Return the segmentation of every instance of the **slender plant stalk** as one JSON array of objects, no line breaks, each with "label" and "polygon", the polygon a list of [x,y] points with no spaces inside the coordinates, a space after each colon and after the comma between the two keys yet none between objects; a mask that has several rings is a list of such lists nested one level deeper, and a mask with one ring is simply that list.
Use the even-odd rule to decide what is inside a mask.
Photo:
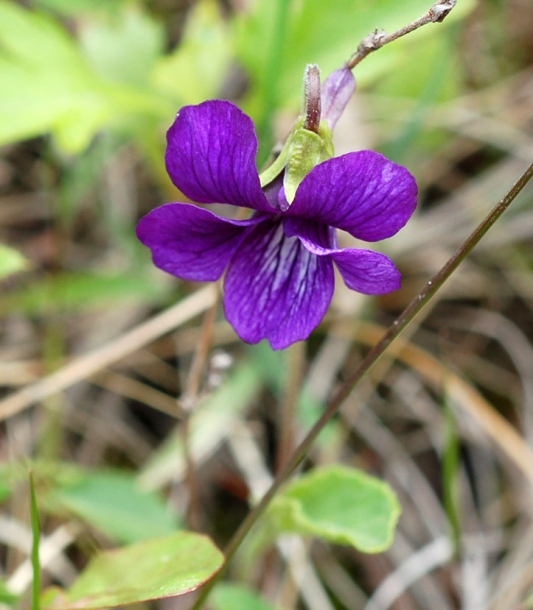
[{"label": "slender plant stalk", "polygon": [[[451,541],[453,545],[454,554],[458,557],[461,547],[462,530],[458,507],[458,485],[460,457],[458,425],[452,409],[448,402],[448,397],[444,394],[443,399],[444,429],[445,428],[442,483],[443,489],[443,502],[449,526]],[[444,382],[442,387],[445,388]]]},{"label": "slender plant stalk", "polygon": [[39,554],[40,540],[40,522],[37,502],[35,490],[35,484],[32,470],[29,474],[30,498],[31,526],[32,528],[32,540],[31,559],[33,575],[32,586],[32,602],[31,606],[32,610],[39,610],[39,602],[41,587],[41,575]]},{"label": "slender plant stalk", "polygon": [[185,415],[183,419],[181,428],[186,468],[186,480],[189,493],[189,502],[187,510],[186,521],[191,530],[200,530],[200,500],[195,468],[190,439],[190,418],[195,409],[201,391],[202,381],[205,370],[211,344],[213,329],[220,298],[218,292],[215,301],[205,314],[202,326],[200,338],[195,351],[187,383],[186,391],[181,405]]},{"label": "slender plant stalk", "polygon": [[416,20],[411,23],[388,35],[383,31],[376,30],[362,40],[357,49],[345,65],[351,70],[366,57],[372,52],[399,38],[404,36],[427,24],[441,22],[447,17],[456,4],[457,0],[438,0],[426,13]]},{"label": "slender plant stalk", "polygon": [[413,299],[385,333],[381,340],[370,350],[362,361],[329,402],[324,412],[286,463],[276,476],[271,486],[261,500],[250,512],[237,530],[225,549],[225,561],[221,570],[204,586],[191,610],[200,610],[212,589],[224,573],[237,550],[248,533],[265,511],[273,497],[306,457],[312,445],[325,426],[337,413],[354,388],[384,353],[389,346],[401,333],[442,286],[492,226],[508,208],[533,176],[533,164],[531,164],[507,194],[493,209],[437,274],[429,280],[419,294]]}]

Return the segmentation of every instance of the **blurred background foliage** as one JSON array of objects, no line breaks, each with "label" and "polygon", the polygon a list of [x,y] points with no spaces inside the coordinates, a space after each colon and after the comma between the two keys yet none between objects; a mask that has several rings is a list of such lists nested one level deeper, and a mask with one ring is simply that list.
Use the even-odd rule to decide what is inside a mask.
[{"label": "blurred background foliage", "polygon": [[[533,158],[533,6],[530,0],[460,0],[444,24],[430,25],[370,56],[354,71],[359,88],[336,133],[337,153],[371,147],[408,167],[420,182],[420,211],[411,224],[384,247],[404,273],[403,290],[381,299],[361,298],[339,287],[330,315],[308,344],[288,354],[240,344],[219,311],[199,379],[191,366],[202,336],[202,321],[192,315],[173,330],[95,369],[80,360],[76,380],[54,391],[54,378],[35,406],[23,396],[16,414],[0,402],[2,459],[0,539],[6,587],[0,580],[0,599],[7,603],[28,592],[29,578],[22,568],[28,552],[26,463],[32,460],[43,510],[44,537],[68,531],[45,569],[45,581],[69,585],[96,549],[172,532],[180,524],[199,526],[222,545],[247,511],[247,499],[265,490],[255,482],[269,476],[321,411],[329,392],[352,370],[380,330],[433,275]],[[91,349],[108,346],[198,288],[157,272],[133,233],[139,217],[161,203],[183,199],[167,178],[163,161],[166,131],[180,107],[212,98],[231,99],[253,117],[260,141],[260,164],[264,163],[272,146],[286,136],[299,110],[304,65],[317,62],[324,76],[344,63],[362,38],[377,27],[391,32],[417,17],[430,6],[419,0],[163,0],[132,2],[125,0],[0,0],[0,381],[7,399],[66,367]],[[290,608],[493,608],[530,607],[533,528],[529,490],[533,477],[533,362],[532,195],[528,189],[409,333],[407,350],[383,363],[353,395],[340,417],[322,434],[310,463],[319,466],[341,461],[380,476],[394,486],[404,510],[392,550],[375,557],[325,543],[279,546],[273,554],[238,563],[232,577],[263,593],[261,601],[245,588],[220,588],[213,601],[216,608]],[[198,465],[197,481],[192,484],[186,466],[191,459]],[[195,404],[190,418],[177,407]],[[297,573],[301,564],[311,570],[305,579]]]}]

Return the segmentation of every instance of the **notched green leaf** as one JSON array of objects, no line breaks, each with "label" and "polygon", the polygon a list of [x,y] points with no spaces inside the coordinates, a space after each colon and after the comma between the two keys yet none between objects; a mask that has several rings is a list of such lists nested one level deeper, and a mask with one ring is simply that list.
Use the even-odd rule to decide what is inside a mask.
[{"label": "notched green leaf", "polygon": [[303,476],[289,486],[272,504],[269,513],[271,527],[279,533],[288,532],[319,537],[334,543],[350,545],[363,552],[370,553],[382,552],[392,545],[394,531],[401,511],[399,503],[394,492],[386,482],[376,479],[357,469],[337,465],[318,469]]}]

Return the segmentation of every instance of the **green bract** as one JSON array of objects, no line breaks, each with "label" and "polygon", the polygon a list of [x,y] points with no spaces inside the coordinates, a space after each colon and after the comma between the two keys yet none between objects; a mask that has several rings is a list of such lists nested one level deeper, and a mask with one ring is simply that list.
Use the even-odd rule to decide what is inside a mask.
[{"label": "green bract", "polygon": [[332,132],[326,121],[320,121],[319,134],[304,128],[305,117],[300,117],[288,138],[280,154],[270,166],[260,175],[261,185],[263,187],[269,184],[285,170],[283,182],[286,200],[289,204],[293,201],[298,187],[307,174],[318,164],[333,157],[334,153],[332,138]]}]

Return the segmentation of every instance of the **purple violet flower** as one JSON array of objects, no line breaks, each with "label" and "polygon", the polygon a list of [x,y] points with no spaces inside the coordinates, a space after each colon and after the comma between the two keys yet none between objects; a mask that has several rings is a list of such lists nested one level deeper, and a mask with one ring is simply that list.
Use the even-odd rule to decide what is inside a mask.
[{"label": "purple violet flower", "polygon": [[299,340],[305,340],[322,320],[332,299],[334,288],[334,263],[349,288],[368,295],[385,294],[400,287],[400,274],[390,259],[383,254],[360,248],[338,249],[335,229],[341,229],[362,240],[372,242],[390,237],[405,225],[416,207],[417,186],[414,179],[406,169],[371,151],[354,152],[319,162],[299,182],[289,204],[285,195],[284,178],[285,170],[263,187],[256,166],[257,140],[252,120],[233,104],[223,101],[209,101],[182,108],[167,135],[166,168],[174,184],[190,199],[201,204],[223,203],[254,210],[250,219],[236,220],[221,217],[202,207],[185,203],[170,203],[154,209],[139,222],[137,233],[139,240],[151,249],[155,266],[185,280],[216,281],[227,270],[224,286],[224,305],[226,317],[242,340],[252,344],[266,338],[274,349],[282,349]]}]

